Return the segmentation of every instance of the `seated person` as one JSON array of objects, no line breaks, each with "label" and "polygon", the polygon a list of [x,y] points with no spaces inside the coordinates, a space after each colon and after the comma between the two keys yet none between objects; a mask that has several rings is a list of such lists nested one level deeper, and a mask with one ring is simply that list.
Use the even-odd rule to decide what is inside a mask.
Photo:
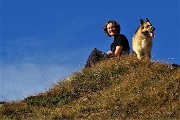
[{"label": "seated person", "polygon": [[110,47],[111,49],[107,53],[101,52],[103,51],[97,50],[95,47],[89,56],[87,61],[85,65],[85,68],[91,67],[99,61],[105,59],[105,58],[109,58],[123,55],[124,54],[129,54],[130,52],[130,48],[128,40],[125,35],[121,34],[120,33],[120,29],[121,29],[119,24],[115,21],[113,20],[108,21],[106,24],[105,24],[103,28],[105,33],[110,37],[113,37],[114,40]]}]

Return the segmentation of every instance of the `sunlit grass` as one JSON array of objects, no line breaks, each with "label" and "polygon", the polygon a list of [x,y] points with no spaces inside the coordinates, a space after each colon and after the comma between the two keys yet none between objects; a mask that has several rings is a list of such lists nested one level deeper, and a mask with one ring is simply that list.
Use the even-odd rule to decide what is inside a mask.
[{"label": "sunlit grass", "polygon": [[3,104],[0,108],[0,118],[3,119],[72,119],[118,119],[180,119],[180,67],[173,67],[167,64],[159,62],[155,62],[148,60],[138,60],[132,56],[124,56],[126,57],[116,58],[101,62],[92,68],[83,70],[79,72],[73,74],[64,80],[60,82],[55,85],[49,90],[42,93],[38,95],[31,96],[21,101],[11,102],[13,103],[8,102]]}]

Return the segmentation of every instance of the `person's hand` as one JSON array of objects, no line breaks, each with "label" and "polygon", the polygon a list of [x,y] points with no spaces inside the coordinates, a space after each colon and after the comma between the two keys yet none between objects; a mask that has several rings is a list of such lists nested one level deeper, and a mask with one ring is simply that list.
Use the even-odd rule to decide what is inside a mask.
[{"label": "person's hand", "polygon": [[107,53],[109,56],[113,55],[113,52],[112,51],[108,51]]}]

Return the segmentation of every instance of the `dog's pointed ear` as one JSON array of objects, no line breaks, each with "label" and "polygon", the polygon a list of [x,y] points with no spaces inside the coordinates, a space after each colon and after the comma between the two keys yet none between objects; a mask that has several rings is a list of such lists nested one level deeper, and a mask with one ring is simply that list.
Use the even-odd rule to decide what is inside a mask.
[{"label": "dog's pointed ear", "polygon": [[143,19],[140,19],[140,24],[143,25],[144,23]]},{"label": "dog's pointed ear", "polygon": [[146,22],[149,22],[149,20],[150,19],[146,18]]}]

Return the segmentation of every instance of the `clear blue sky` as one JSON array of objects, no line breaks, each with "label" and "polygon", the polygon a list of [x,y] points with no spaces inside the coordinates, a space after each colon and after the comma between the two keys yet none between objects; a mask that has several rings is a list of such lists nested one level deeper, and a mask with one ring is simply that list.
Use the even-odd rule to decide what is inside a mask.
[{"label": "clear blue sky", "polygon": [[147,16],[156,29],[155,34],[156,36],[153,40],[152,59],[156,61],[163,61],[169,63],[175,63],[180,64],[180,4],[179,0],[118,0],[1,0],[0,3],[0,100],[19,100],[31,95],[35,95],[49,89],[53,84],[79,70],[83,67],[93,47],[95,47],[105,52],[109,50],[109,47],[113,39],[108,37],[103,32],[102,27],[107,21],[112,19],[118,21],[121,26],[121,33],[126,35],[131,47],[131,40],[133,35],[140,23],[140,18],[145,19]]}]

